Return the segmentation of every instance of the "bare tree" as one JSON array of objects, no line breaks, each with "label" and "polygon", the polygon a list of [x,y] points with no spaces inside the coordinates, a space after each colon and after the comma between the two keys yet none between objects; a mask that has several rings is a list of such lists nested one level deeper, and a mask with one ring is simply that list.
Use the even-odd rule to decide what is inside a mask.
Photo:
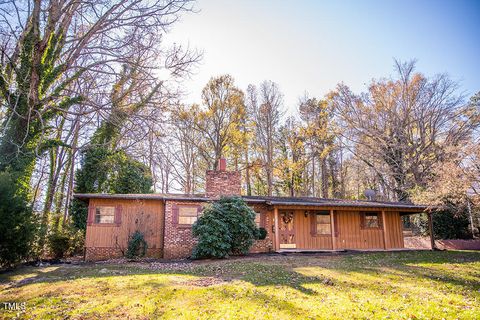
[{"label": "bare tree", "polygon": [[184,193],[189,194],[195,193],[197,190],[197,172],[199,165],[199,153],[198,144],[202,139],[202,135],[196,130],[192,130],[195,126],[195,117],[190,113],[188,108],[184,106],[180,106],[175,110],[173,111],[170,120],[171,143],[167,150],[172,154],[172,158],[174,162],[173,172],[176,180],[180,185]]},{"label": "bare tree", "polygon": [[449,157],[447,146],[461,144],[468,140],[474,128],[478,125],[471,113],[465,113],[465,107],[462,102],[462,97],[455,95],[457,85],[445,75],[438,75],[430,79],[419,73],[414,73],[415,61],[407,63],[395,62],[399,79],[373,81],[369,88],[369,92],[361,95],[355,95],[343,84],[339,85],[334,100],[338,118],[344,131],[340,133],[352,143],[351,151],[367,165],[374,170],[379,180],[395,193],[395,198],[399,200],[408,200],[409,190],[416,186],[425,186],[431,174],[433,165]]},{"label": "bare tree", "polygon": [[301,132],[302,130],[301,125],[294,117],[289,117],[279,129],[278,134],[278,147],[280,155],[277,167],[279,172],[278,176],[281,182],[283,188],[290,197],[300,196],[304,195],[302,191],[304,183],[304,175],[306,164],[308,160],[305,156],[305,152],[304,137]]},{"label": "bare tree", "polygon": [[199,147],[200,153],[207,163],[209,168],[215,168],[218,162],[225,154],[227,146],[233,143],[235,138],[239,133],[239,128],[241,121],[245,114],[244,95],[242,91],[235,87],[233,78],[229,75],[222,75],[211,79],[202,91],[202,98],[205,109],[201,110],[199,106],[192,106],[191,111],[195,116],[195,129],[205,137]]},{"label": "bare tree", "polygon": [[274,178],[273,174],[274,164],[275,137],[279,127],[280,119],[282,114],[283,100],[283,96],[277,84],[271,81],[262,82],[258,91],[252,84],[248,88],[247,102],[249,113],[251,114],[254,125],[254,139],[255,149],[258,154],[265,172],[267,187],[267,195],[271,196],[273,192]]},{"label": "bare tree", "polygon": [[329,197],[329,182],[336,183],[336,176],[331,173],[334,166],[335,160],[332,153],[335,143],[335,130],[333,118],[333,112],[332,107],[327,98],[323,100],[318,100],[315,98],[306,97],[300,101],[299,109],[300,117],[305,122],[304,134],[309,152],[311,167],[311,193],[313,196],[317,195],[316,184],[316,179],[315,175],[317,165],[319,169],[321,197]]},{"label": "bare tree", "polygon": [[[60,206],[68,206],[68,198],[73,189],[73,174],[78,150],[89,140],[89,136],[103,119],[120,119],[119,123],[125,123],[125,116],[138,113],[134,110],[127,110],[126,105],[140,105],[145,102],[155,102],[154,95],[163,97],[173,93],[167,85],[167,80],[177,77],[189,76],[189,68],[200,56],[196,53],[175,45],[167,49],[163,42],[163,36],[178,19],[181,12],[191,11],[191,2],[187,0],[161,0],[151,1],[129,0],[107,1],[3,1],[0,10],[0,115],[2,122],[0,129],[0,171],[6,172],[14,178],[16,193],[30,202],[30,182],[36,160],[48,152],[50,168],[44,193],[42,223],[43,231],[39,238],[44,238],[49,211],[61,212]],[[136,71],[136,75],[129,78],[128,83],[112,88],[125,67]],[[161,68],[169,72],[167,78],[159,80],[155,74]],[[118,101],[127,102],[115,110],[124,109],[112,115],[112,104]],[[67,209],[64,210],[64,221],[67,217]],[[148,113],[137,114],[144,117]]]}]

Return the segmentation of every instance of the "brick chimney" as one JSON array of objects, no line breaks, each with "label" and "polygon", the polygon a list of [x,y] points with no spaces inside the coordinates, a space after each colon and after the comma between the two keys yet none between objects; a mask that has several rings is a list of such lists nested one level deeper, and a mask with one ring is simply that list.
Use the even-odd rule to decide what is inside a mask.
[{"label": "brick chimney", "polygon": [[226,196],[241,195],[241,179],[240,172],[236,171],[226,171],[226,160],[222,158],[218,163],[217,170],[206,170],[206,187],[205,189],[207,197],[215,197]]}]

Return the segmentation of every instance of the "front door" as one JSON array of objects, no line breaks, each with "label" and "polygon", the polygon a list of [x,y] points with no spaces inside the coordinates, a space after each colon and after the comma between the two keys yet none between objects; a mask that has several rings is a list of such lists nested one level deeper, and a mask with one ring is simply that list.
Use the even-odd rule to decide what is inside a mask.
[{"label": "front door", "polygon": [[280,245],[280,249],[291,249],[296,248],[296,242],[294,224],[294,216],[295,216],[293,211],[280,211],[279,214],[279,231]]}]

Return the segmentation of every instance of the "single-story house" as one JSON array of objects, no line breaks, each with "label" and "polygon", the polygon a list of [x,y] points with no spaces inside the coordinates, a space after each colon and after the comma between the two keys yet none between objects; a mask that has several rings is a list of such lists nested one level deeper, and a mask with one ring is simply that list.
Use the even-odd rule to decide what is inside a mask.
[{"label": "single-story house", "polygon": [[[267,229],[267,237],[263,240],[258,240],[250,251],[255,252],[310,251],[322,251],[351,249],[360,250],[394,250],[404,248],[402,216],[424,212],[426,207],[407,203],[393,202],[361,201],[307,197],[241,196],[257,213],[256,220],[257,226]],[[218,170],[210,170],[206,172],[206,193],[201,195],[165,194],[75,194],[74,197],[88,202],[88,213],[85,246],[85,260],[97,260],[122,256],[126,250],[129,237],[132,233],[138,230],[143,233],[147,244],[147,256],[168,259],[188,258],[196,242],[191,231],[192,225],[202,213],[202,209],[207,203],[217,200],[222,196],[241,195],[241,178],[239,172],[226,170],[225,160],[221,160]]]}]

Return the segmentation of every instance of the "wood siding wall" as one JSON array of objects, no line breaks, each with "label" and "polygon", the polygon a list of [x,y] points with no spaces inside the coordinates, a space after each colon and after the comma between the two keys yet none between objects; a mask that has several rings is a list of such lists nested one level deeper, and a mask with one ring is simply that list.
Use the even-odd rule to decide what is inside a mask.
[{"label": "wood siding wall", "polygon": [[113,248],[122,250],[126,250],[129,236],[137,230],[143,233],[148,246],[148,251],[155,252],[155,255],[161,256],[163,247],[164,217],[163,202],[156,200],[128,200],[106,199],[90,199],[89,207],[104,206],[121,206],[121,222],[119,226],[113,225],[92,224],[87,226],[85,245],[88,248]]},{"label": "wood siding wall", "polygon": [[393,212],[385,211],[386,221],[386,227],[387,231],[386,244],[387,249],[395,249],[404,248],[403,224],[400,216],[399,212]]},{"label": "wood siding wall", "polygon": [[[149,256],[163,257],[164,239],[164,205],[162,201],[156,200],[129,200],[107,199],[90,199],[90,207],[103,206],[121,206],[121,221],[119,225],[113,224],[105,225],[93,223],[87,226],[86,241],[87,253],[89,248],[110,248],[121,251],[126,250],[129,236],[137,230],[141,231],[144,235],[148,244]],[[404,247],[402,221],[398,211],[384,211],[384,227],[369,229],[362,229],[360,211],[346,209],[320,208],[308,208],[308,210],[334,210],[335,227],[335,237],[336,249],[358,249],[362,250],[375,249],[398,249]],[[312,225],[311,212],[305,216],[306,208],[293,208],[278,208],[279,212],[285,211],[294,212],[295,250],[333,250],[332,235],[318,235],[312,234]],[[277,247],[275,243],[275,234],[274,211],[272,207],[263,207],[259,210],[265,215],[264,223],[268,233],[267,239],[263,241],[258,241],[252,251],[259,252],[265,252]],[[172,237],[167,234],[167,241]],[[384,239],[384,228],[386,233]]]},{"label": "wood siding wall", "polygon": [[[358,249],[363,250],[382,249],[399,249],[404,247],[403,236],[403,228],[399,212],[393,211],[385,211],[385,222],[386,236],[384,240],[383,228],[362,229],[360,211],[342,210],[334,210],[336,249]],[[279,212],[286,211],[294,211],[294,225],[297,250],[306,249],[333,250],[331,235],[312,235],[311,230],[311,220],[309,215],[305,218],[305,210],[301,209],[279,209]],[[379,211],[379,216],[382,216],[381,211]]]},{"label": "wood siding wall", "polygon": [[354,211],[337,211],[336,216],[338,229],[337,248],[340,249],[384,249],[383,231],[381,228],[363,229],[361,227],[361,219],[360,212]]},{"label": "wood siding wall", "polygon": [[305,216],[305,210],[295,210],[294,223],[296,242],[296,249],[315,249],[332,250],[332,240],[331,235],[315,235],[315,236],[311,234],[311,219],[310,215]]}]

